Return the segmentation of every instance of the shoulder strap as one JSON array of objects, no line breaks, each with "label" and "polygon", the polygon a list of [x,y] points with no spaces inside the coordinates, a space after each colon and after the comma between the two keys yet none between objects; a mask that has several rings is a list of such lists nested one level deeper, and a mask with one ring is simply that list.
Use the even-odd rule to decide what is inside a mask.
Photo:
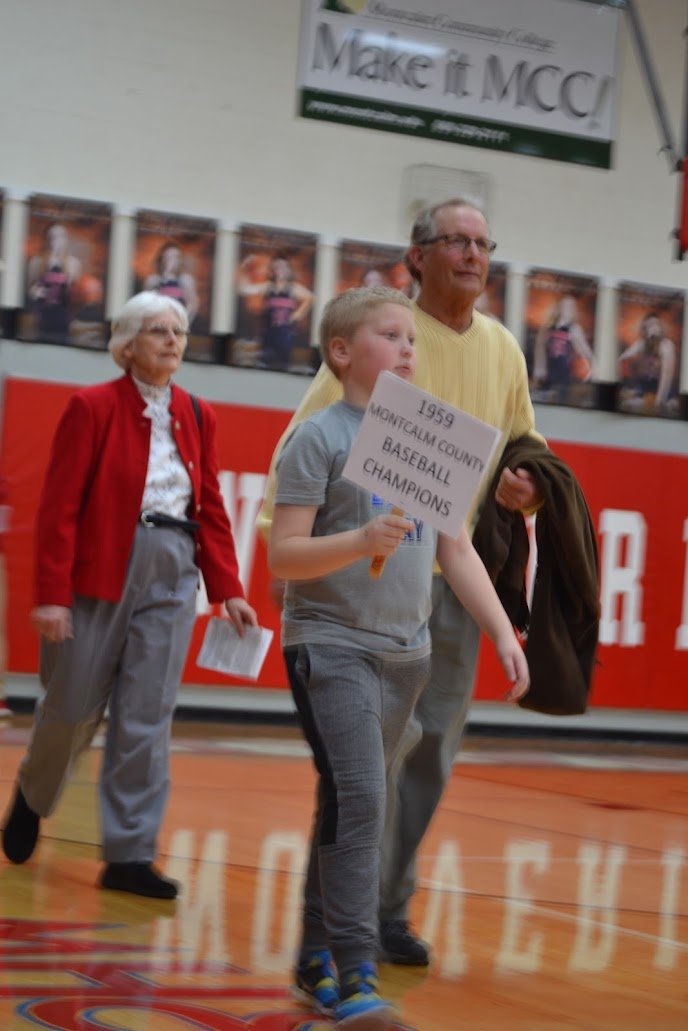
[{"label": "shoulder strap", "polygon": [[198,397],[193,394],[189,394],[190,397],[195,417],[199,430],[202,435],[202,420],[200,403]]}]

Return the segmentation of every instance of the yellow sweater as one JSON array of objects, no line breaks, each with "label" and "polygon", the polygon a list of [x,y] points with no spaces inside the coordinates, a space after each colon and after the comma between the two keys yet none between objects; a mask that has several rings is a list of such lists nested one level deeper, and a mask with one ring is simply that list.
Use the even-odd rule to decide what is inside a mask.
[{"label": "yellow sweater", "polygon": [[[474,311],[472,324],[465,332],[458,334],[414,305],[416,336],[417,367],[414,384],[444,401],[501,430],[502,438],[466,521],[472,533],[486,491],[507,442],[527,434],[544,441],[534,428],[534,414],[529,394],[525,358],[515,338],[499,322]],[[279,442],[272,460],[263,504],[257,522],[259,532],[268,539],[274,505],[276,460],[283,442],[295,426],[318,410],[340,399],[342,395],[341,384],[323,362]]]}]

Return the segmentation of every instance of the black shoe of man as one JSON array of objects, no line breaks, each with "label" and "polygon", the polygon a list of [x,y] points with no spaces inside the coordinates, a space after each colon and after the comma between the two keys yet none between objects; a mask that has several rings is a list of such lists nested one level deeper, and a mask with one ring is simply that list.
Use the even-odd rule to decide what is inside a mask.
[{"label": "black shoe of man", "polygon": [[39,835],[40,817],[29,807],[19,786],[17,786],[10,812],[2,832],[2,848],[8,860],[15,864],[21,864],[27,861],[34,852]]},{"label": "black shoe of man", "polygon": [[110,863],[105,867],[99,883],[102,888],[126,892],[146,897],[161,899],[175,899],[179,891],[179,885],[176,881],[162,877],[150,863]]},{"label": "black shoe of man", "polygon": [[428,966],[430,962],[430,950],[428,944],[413,934],[406,920],[389,920],[381,923],[380,932],[381,951],[380,956],[382,960],[396,965],[417,966],[421,967]]}]

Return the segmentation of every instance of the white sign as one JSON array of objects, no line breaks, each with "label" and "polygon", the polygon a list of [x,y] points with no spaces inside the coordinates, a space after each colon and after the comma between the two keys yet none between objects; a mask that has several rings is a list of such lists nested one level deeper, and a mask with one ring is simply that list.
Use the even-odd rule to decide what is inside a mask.
[{"label": "white sign", "polygon": [[379,376],[343,471],[345,478],[453,538],[457,537],[500,438],[499,430],[447,404],[389,372],[383,372]]},{"label": "white sign", "polygon": [[611,142],[613,138],[616,47],[619,11],[600,0],[406,0],[303,0],[299,109],[301,116],[609,168],[611,163]]}]

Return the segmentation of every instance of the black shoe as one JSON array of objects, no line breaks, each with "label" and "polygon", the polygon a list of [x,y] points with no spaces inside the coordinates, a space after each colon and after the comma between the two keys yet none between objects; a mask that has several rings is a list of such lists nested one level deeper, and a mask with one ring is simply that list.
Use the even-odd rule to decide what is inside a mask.
[{"label": "black shoe", "polygon": [[142,896],[161,899],[173,899],[177,897],[179,889],[178,882],[162,877],[149,863],[111,863],[106,866],[100,880],[100,887],[109,889],[127,892]]},{"label": "black shoe", "polygon": [[430,954],[429,945],[412,933],[407,920],[391,920],[380,923],[381,959],[392,964],[414,966],[428,966],[430,962]]},{"label": "black shoe", "polygon": [[28,805],[19,786],[17,786],[15,792],[12,808],[4,826],[2,836],[2,847],[6,856],[12,863],[21,864],[29,859],[35,848],[39,834],[40,817]]}]

